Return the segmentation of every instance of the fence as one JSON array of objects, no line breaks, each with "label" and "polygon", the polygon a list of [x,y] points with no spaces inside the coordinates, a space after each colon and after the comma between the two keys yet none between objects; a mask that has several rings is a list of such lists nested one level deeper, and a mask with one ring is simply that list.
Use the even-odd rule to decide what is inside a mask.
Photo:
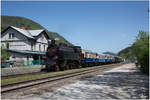
[{"label": "fence", "polygon": [[45,61],[43,60],[29,60],[23,61],[25,60],[21,60],[19,61],[12,61],[2,62],[1,65],[2,68],[6,67],[10,67],[21,66],[30,66],[39,65],[43,65],[41,64]]},{"label": "fence", "polygon": [[36,65],[40,65],[45,61],[41,60],[29,60],[25,61],[22,61],[22,66],[27,66]]}]

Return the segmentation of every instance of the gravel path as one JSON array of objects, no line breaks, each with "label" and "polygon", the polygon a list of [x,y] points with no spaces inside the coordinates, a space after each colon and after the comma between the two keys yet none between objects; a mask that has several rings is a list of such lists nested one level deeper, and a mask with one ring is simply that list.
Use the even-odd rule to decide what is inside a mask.
[{"label": "gravel path", "polygon": [[51,100],[91,100],[110,99],[144,99],[148,98],[148,91],[149,80],[148,76],[144,75],[140,72],[137,69],[134,64],[126,64],[117,68],[111,69],[113,70],[106,71],[102,74],[94,77],[89,78],[85,78],[80,80],[75,83],[65,86],[62,87],[52,92],[48,92],[41,95],[31,94],[33,95],[28,95],[23,98],[27,99],[31,99],[42,100],[46,99]]}]

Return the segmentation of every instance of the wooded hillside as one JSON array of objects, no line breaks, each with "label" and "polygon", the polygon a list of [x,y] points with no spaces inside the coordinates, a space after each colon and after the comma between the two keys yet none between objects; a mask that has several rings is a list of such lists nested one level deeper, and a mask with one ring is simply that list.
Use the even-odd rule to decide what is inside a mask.
[{"label": "wooded hillside", "polygon": [[73,45],[63,37],[59,35],[59,34],[55,32],[51,32],[47,29],[44,28],[44,27],[37,23],[29,19],[23,17],[13,16],[1,16],[1,31],[3,31],[5,29],[9,26],[14,26],[19,28],[20,26],[21,28],[21,24],[24,24],[25,27],[30,27],[31,30],[38,29],[45,29],[48,34],[52,39],[56,38],[60,38],[59,39],[58,43],[62,42],[68,44],[69,45]]}]

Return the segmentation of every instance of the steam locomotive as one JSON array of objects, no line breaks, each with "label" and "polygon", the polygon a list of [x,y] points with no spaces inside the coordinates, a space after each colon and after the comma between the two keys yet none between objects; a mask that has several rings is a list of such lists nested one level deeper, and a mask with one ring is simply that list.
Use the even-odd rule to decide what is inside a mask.
[{"label": "steam locomotive", "polygon": [[87,52],[82,50],[80,46],[67,46],[66,44],[62,43],[61,43],[58,45],[56,45],[55,40],[52,40],[49,44],[47,48],[46,55],[45,66],[46,64],[46,70],[47,72],[54,71],[62,71],[64,70],[77,68],[84,67],[99,65],[104,64],[108,64],[112,63],[121,62],[122,60],[118,57],[114,57],[113,59],[100,58],[98,54],[96,53]]}]

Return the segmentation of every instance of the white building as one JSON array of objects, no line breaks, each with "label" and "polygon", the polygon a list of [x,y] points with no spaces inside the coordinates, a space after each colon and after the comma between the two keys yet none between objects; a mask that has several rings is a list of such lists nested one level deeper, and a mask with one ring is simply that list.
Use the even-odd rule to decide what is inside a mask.
[{"label": "white building", "polygon": [[44,29],[36,30],[28,30],[24,28],[26,27],[19,28],[12,26],[10,26],[4,30],[1,35],[1,45],[6,47],[11,53],[10,60],[14,60],[18,61],[23,60],[34,60],[41,59],[39,58],[43,56],[41,55],[45,55],[46,50],[48,46],[48,40],[50,39],[48,35]]}]

